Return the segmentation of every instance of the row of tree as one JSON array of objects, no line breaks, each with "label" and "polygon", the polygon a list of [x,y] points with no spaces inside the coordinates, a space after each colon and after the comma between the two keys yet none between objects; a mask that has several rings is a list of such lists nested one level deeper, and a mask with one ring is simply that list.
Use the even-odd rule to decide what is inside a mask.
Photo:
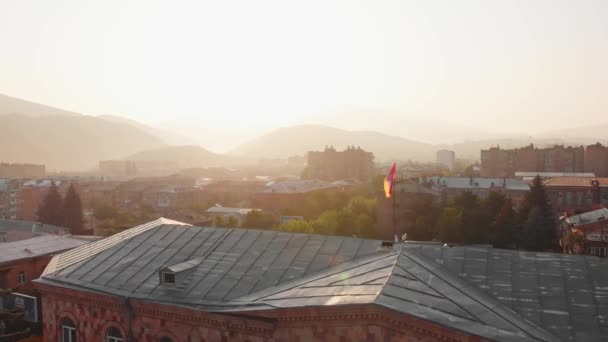
[{"label": "row of tree", "polygon": [[521,204],[515,209],[512,200],[497,192],[492,192],[483,200],[469,192],[465,192],[455,198],[446,205],[438,204],[430,198],[420,198],[412,202],[411,206],[406,214],[401,219],[407,220],[407,226],[408,238],[414,240],[439,240],[443,242],[463,244],[490,244],[500,248],[524,249],[537,251],[552,250],[557,248],[557,236],[555,216],[550,207],[547,194],[541,180],[538,176],[531,184],[531,190],[527,192]]},{"label": "row of tree", "polygon": [[55,183],[52,183],[46,196],[40,205],[38,211],[38,220],[43,223],[59,226],[67,228],[72,232],[83,232],[84,223],[81,199],[73,184],[71,184],[65,197],[66,198],[62,198]]},{"label": "row of tree", "polygon": [[[247,214],[241,226],[245,228],[264,229],[272,229],[282,231],[334,235],[355,236],[369,238],[377,238],[375,227],[377,202],[375,198],[359,195],[348,200],[344,206],[325,210],[317,218],[306,220],[293,220],[281,223],[273,214],[262,211],[253,211]],[[221,226],[232,227],[236,226],[236,219],[232,222],[223,220],[216,219],[215,226]]]}]

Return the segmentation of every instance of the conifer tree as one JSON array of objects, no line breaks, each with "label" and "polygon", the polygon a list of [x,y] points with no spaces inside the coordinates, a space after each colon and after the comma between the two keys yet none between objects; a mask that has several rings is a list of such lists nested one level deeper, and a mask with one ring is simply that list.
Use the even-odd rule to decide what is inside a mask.
[{"label": "conifer tree", "polygon": [[71,184],[66,195],[64,202],[62,214],[63,220],[63,225],[70,230],[71,234],[81,234],[83,230],[84,219],[83,218],[82,205],[80,197],[75,188],[73,184]]},{"label": "conifer tree", "polygon": [[524,201],[518,213],[521,230],[521,239],[522,244],[526,249],[531,250],[543,251],[556,248],[557,244],[557,233],[555,216],[551,208],[545,188],[541,179],[538,175],[532,182],[530,191],[526,195]]},{"label": "conifer tree", "polygon": [[54,225],[61,226],[63,222],[62,217],[63,202],[61,196],[58,191],[56,184],[53,182],[45,198],[41,204],[38,210],[38,220],[43,223],[48,224]]}]

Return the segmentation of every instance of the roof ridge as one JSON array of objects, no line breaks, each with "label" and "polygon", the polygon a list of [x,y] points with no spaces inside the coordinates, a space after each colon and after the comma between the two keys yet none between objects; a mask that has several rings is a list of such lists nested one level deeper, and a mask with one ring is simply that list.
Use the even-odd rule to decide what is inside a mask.
[{"label": "roof ridge", "polygon": [[94,241],[55,256],[52,259],[44,270],[41,277],[61,270],[87,258],[95,255],[122,242],[126,241],[149,230],[165,224],[182,225],[190,225],[185,223],[161,217],[157,219],[134,227],[123,231],[100,240]]},{"label": "roof ridge", "polygon": [[[430,279],[436,283],[437,279],[449,285],[451,289],[447,291],[455,290],[464,296],[448,296],[444,293],[441,293],[442,296],[475,318],[474,321],[485,326],[493,326],[501,330],[524,334],[534,339],[544,341],[559,341],[560,339],[542,327],[532,322],[506,306],[495,298],[475,286],[466,279],[459,276],[435,261],[423,255],[413,252],[408,251],[407,248],[402,248],[398,261],[402,258],[406,258],[423,268],[430,275]],[[490,312],[497,317],[513,326],[517,330],[507,330],[498,326],[489,324],[478,318],[482,312],[477,310],[473,311],[469,308],[465,308],[464,306],[472,303],[478,305],[486,309],[485,312]],[[435,286],[431,286],[423,281],[423,283],[439,293]],[[484,314],[485,320],[489,319],[488,315]],[[389,280],[396,274],[391,274]]]}]

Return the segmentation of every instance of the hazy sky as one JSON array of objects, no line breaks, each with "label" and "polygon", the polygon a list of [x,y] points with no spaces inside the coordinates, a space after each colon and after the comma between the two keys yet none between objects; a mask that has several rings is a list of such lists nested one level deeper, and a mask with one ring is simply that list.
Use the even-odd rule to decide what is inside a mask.
[{"label": "hazy sky", "polygon": [[[608,78],[608,0],[579,0],[379,1],[310,1],[147,1],[43,1],[5,0],[0,3],[0,93],[89,114],[122,115],[149,123],[171,120],[199,120],[213,125],[242,129],[323,120],[323,115],[308,116],[309,113],[328,112],[339,106],[374,108],[388,112],[403,112],[406,118],[442,120],[494,131],[539,131],[543,122],[550,128],[608,121],[606,85]],[[375,114],[368,119],[376,124],[390,125],[390,118]]]}]

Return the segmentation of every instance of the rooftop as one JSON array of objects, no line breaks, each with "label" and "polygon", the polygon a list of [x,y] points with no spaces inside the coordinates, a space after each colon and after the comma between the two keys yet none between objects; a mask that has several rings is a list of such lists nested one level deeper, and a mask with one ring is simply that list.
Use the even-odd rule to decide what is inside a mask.
[{"label": "rooftop", "polygon": [[51,235],[42,235],[21,240],[9,242],[0,242],[0,264],[17,260],[45,255],[52,254],[74,248],[88,243],[88,241],[82,239],[72,238],[67,236]]},{"label": "rooftop", "polygon": [[529,183],[515,179],[475,177],[452,177],[434,176],[432,177],[428,177],[426,180],[439,187],[451,189],[481,189],[504,188],[510,190],[528,191],[530,188]]},{"label": "rooftop", "polygon": [[545,186],[558,187],[562,186],[565,187],[591,187],[592,185],[591,183],[594,179],[598,181],[600,187],[608,187],[608,178],[594,177],[555,177],[544,182]]},{"label": "rooftop", "polygon": [[[608,260],[594,257],[502,250],[482,246],[444,247],[432,244],[400,243],[384,248],[381,241],[347,237],[314,235],[269,231],[184,226],[177,222],[160,219],[75,249],[55,257],[38,281],[52,285],[190,307],[197,310],[219,312],[263,312],[285,307],[307,307],[372,304],[434,322],[492,340],[509,341],[549,341],[572,340],[601,341],[608,339]],[[188,270],[183,281],[171,286],[160,284],[158,273],[162,268],[177,272]]]},{"label": "rooftop", "polygon": [[66,228],[37,222],[14,220],[5,220],[1,219],[0,222],[0,232],[13,232],[17,231],[22,232],[40,233],[55,234],[64,234],[70,231]]},{"label": "rooftop", "polygon": [[355,185],[359,183],[357,181],[347,180],[342,180],[330,182],[314,179],[306,179],[304,180],[296,179],[294,180],[289,180],[277,182],[270,182],[266,184],[266,188],[261,192],[274,193],[304,193],[312,191],[332,188],[336,188]]},{"label": "rooftop", "polygon": [[602,208],[595,210],[591,211],[580,214],[567,217],[564,221],[569,225],[578,226],[596,222],[601,221],[608,220],[608,209],[604,208]]},{"label": "rooftop", "polygon": [[225,207],[217,205],[216,206],[210,207],[207,211],[207,213],[216,214],[240,214],[245,215],[252,211],[257,209],[247,208],[241,208]]}]

